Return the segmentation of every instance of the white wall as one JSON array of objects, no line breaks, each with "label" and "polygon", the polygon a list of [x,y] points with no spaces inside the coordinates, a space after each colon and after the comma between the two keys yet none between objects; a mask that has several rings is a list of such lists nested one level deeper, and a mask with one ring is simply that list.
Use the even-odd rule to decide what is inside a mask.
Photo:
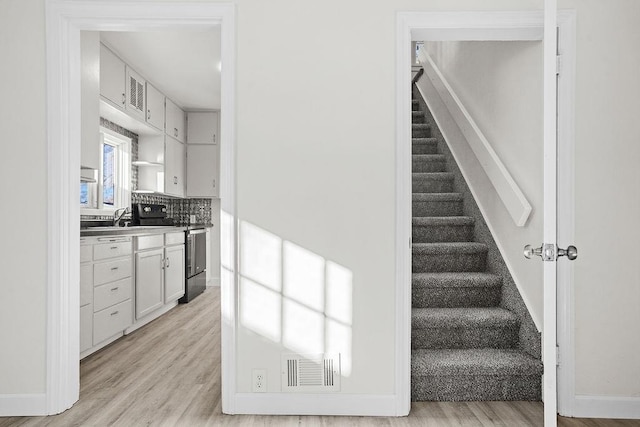
[{"label": "white wall", "polygon": [[542,264],[525,259],[522,255],[522,248],[527,244],[539,245],[542,235],[542,116],[542,41],[490,41],[450,42],[425,42],[425,48],[467,110],[498,155],[533,208],[526,225],[522,228],[516,225],[481,168],[474,168],[481,176],[468,177],[490,225],[494,231],[494,238],[502,247],[505,260],[538,328],[542,329]]},{"label": "white wall", "polygon": [[0,4],[0,49],[3,64],[0,68],[0,92],[5,100],[0,107],[0,128],[2,132],[2,154],[0,158],[0,194],[2,198],[0,222],[3,226],[0,254],[0,288],[2,304],[0,311],[0,394],[29,394],[45,392],[45,378],[46,218],[44,209],[46,205],[45,62],[44,1],[3,0]]},{"label": "white wall", "polygon": [[[351,311],[351,373],[344,380],[343,393],[394,393],[394,184],[395,14],[397,10],[498,9],[540,9],[542,1],[491,0],[480,4],[474,0],[330,1],[317,2],[237,0],[237,142],[238,212],[241,220],[274,234],[277,257],[277,239],[287,240],[321,257],[306,256],[311,266],[321,258],[341,280],[330,279],[340,290],[347,289],[352,276]],[[581,252],[576,268],[576,304],[579,393],[637,396],[638,363],[633,355],[639,353],[638,268],[631,256],[639,233],[632,225],[640,207],[637,201],[639,147],[635,140],[638,105],[638,5],[632,0],[609,2],[564,0],[560,6],[578,8],[577,201],[576,243]],[[6,208],[1,211],[3,225],[19,219],[25,227],[6,227],[2,252],[2,290],[5,303],[1,312],[0,393],[34,393],[44,390],[44,370],[46,225],[43,212],[27,208],[41,205],[46,199],[44,0],[2,0],[0,18],[0,53],[10,67],[0,67],[0,92],[8,99],[1,111],[5,155],[0,156],[0,191]],[[279,344],[242,327],[238,344],[238,391],[250,390],[250,371],[254,366],[269,369],[269,390],[277,390]],[[313,282],[303,273],[288,281],[296,292]],[[344,314],[343,297],[331,306],[332,313]],[[290,245],[289,249],[305,260],[304,253]],[[253,263],[263,273],[275,270]],[[625,333],[613,329],[624,321]]]}]

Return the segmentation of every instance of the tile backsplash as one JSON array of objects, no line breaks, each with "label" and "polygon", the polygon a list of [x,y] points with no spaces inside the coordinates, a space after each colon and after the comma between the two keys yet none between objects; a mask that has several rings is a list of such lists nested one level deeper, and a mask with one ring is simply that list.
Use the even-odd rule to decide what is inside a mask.
[{"label": "tile backsplash", "polygon": [[[177,225],[190,225],[190,215],[195,215],[196,220],[195,224],[211,224],[212,214],[212,208],[211,199],[205,198],[187,198],[183,199],[170,197],[156,194],[136,193],[131,193],[131,203],[144,203],[163,204],[167,206],[167,216],[174,219]],[[131,157],[132,161],[138,160],[138,135],[120,126],[101,117],[99,125],[103,127],[130,138],[132,142],[131,147]],[[132,192],[138,189],[138,167],[132,164],[131,176]],[[81,220],[102,219],[109,219],[112,217],[85,215],[81,215]]]}]

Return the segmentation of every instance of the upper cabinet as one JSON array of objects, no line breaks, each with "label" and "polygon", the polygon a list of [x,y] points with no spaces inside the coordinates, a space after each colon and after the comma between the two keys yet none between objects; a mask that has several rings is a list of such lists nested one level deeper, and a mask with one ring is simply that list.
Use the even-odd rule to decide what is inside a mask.
[{"label": "upper cabinet", "polygon": [[166,126],[165,130],[166,134],[174,138],[183,143],[186,141],[186,134],[185,123],[186,123],[184,111],[180,108],[168,98],[166,98],[165,120]]},{"label": "upper cabinet", "polygon": [[187,112],[187,140],[189,144],[217,144],[219,139],[218,132],[218,112],[212,111],[208,112]]},{"label": "upper cabinet", "polygon": [[146,111],[146,99],[145,92],[146,90],[145,81],[134,71],[130,67],[126,66],[126,109],[134,115],[144,119]]},{"label": "upper cabinet", "polygon": [[126,68],[125,63],[116,56],[112,51],[102,44],[100,44],[100,95],[105,99],[111,102],[114,107],[124,110],[126,101],[126,84],[125,80],[126,72]]},{"label": "upper cabinet", "polygon": [[87,169],[98,170],[100,163],[99,106],[100,80],[100,65],[99,32],[83,31],[81,34],[81,68],[82,72],[81,81],[81,168]]},{"label": "upper cabinet", "polygon": [[146,119],[147,123],[159,130],[164,131],[165,123],[165,96],[147,81],[146,86],[146,106],[147,110]]}]

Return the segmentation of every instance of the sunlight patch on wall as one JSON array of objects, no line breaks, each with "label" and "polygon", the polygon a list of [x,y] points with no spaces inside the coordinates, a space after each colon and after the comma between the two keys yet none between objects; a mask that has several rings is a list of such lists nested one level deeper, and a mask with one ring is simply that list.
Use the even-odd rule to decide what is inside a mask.
[{"label": "sunlight patch on wall", "polygon": [[320,353],[340,353],[342,362],[342,376],[349,376],[351,372],[352,339],[353,275],[351,270],[318,254],[245,221],[241,221],[239,231],[240,276],[239,319],[242,326],[267,339],[299,354]]}]

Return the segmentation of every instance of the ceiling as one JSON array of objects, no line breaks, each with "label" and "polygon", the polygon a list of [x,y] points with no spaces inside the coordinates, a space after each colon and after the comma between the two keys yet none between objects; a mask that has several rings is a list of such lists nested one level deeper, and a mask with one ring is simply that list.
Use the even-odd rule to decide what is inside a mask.
[{"label": "ceiling", "polygon": [[139,74],[177,104],[185,110],[220,109],[220,72],[221,66],[220,43],[220,26],[211,29],[203,30],[136,32],[101,32],[101,40],[116,53]]}]

